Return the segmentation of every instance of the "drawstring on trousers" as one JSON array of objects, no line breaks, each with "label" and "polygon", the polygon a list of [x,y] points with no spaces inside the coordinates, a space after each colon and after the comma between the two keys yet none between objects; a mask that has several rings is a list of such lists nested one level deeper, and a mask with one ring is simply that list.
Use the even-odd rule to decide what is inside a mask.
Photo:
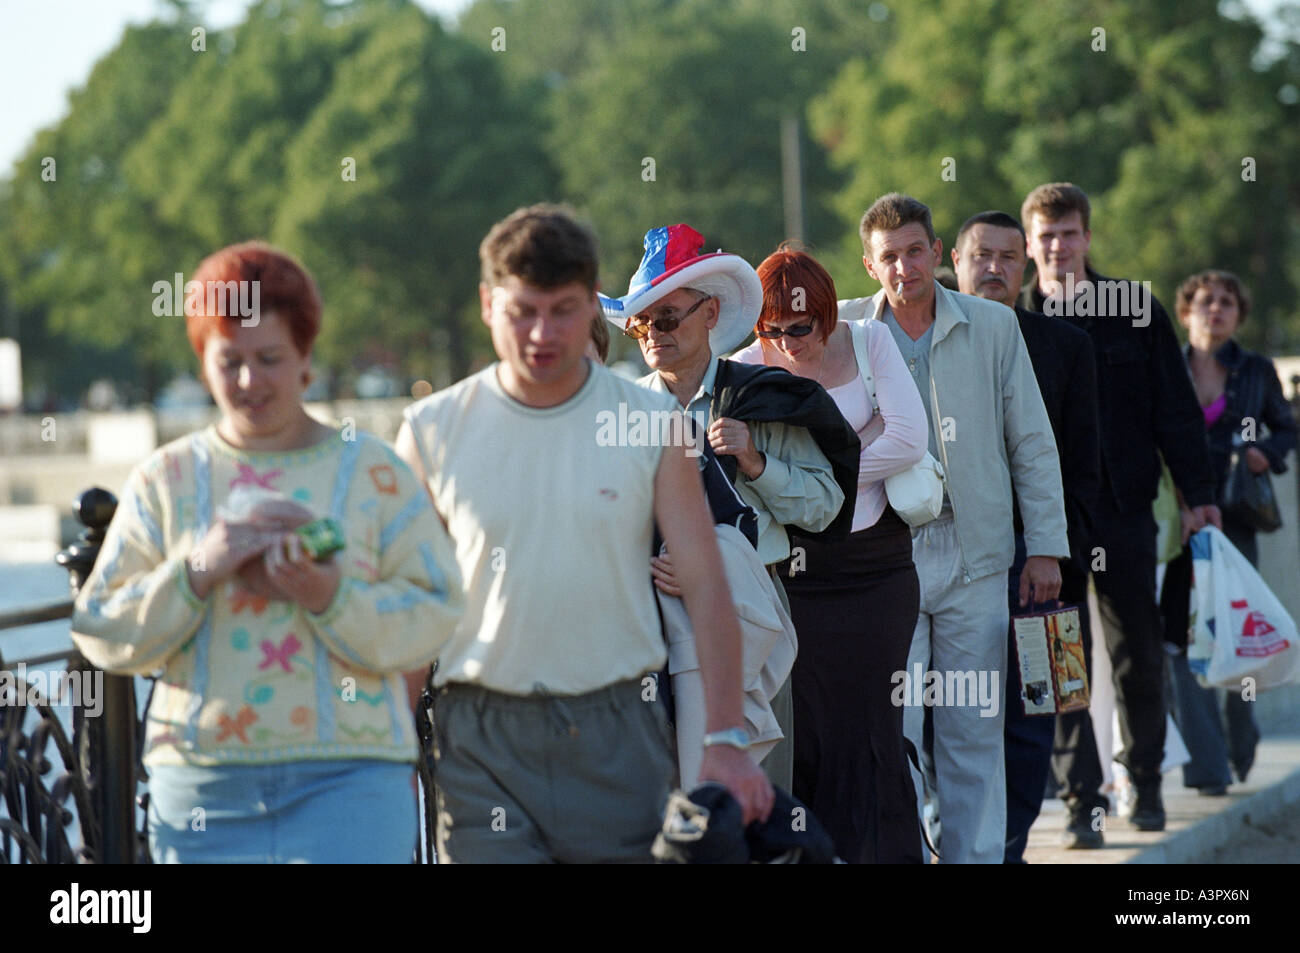
[{"label": "drawstring on trousers", "polygon": [[552,714],[554,714],[562,729],[572,737],[578,737],[579,729],[568,706],[561,697],[551,694],[543,683],[536,682],[532,685],[534,693],[541,697]]}]

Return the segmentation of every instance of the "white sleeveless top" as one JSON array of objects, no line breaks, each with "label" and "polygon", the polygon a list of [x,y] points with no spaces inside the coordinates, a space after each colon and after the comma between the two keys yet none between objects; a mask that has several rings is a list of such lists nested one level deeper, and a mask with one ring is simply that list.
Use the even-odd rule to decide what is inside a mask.
[{"label": "white sleeveless top", "polygon": [[587,380],[571,399],[553,408],[531,408],[512,399],[499,385],[496,364],[407,408],[404,414],[416,438],[434,505],[450,532],[466,590],[465,612],[450,643],[440,657],[436,683],[469,683],[505,693],[581,694],[661,668],[667,658],[652,589],[649,563],[653,536],[653,486],[663,447],[636,435],[657,430],[636,428],[639,415],[676,410],[674,399],[638,386],[593,363]]}]

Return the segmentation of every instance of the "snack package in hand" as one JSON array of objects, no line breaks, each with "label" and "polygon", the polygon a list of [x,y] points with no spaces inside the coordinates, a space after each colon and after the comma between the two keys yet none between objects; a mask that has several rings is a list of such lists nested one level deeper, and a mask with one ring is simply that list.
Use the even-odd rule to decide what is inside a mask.
[{"label": "snack package in hand", "polygon": [[326,517],[315,520],[296,529],[295,533],[302,542],[303,548],[313,560],[319,562],[329,558],[333,554],[345,548],[344,535],[336,520]]}]

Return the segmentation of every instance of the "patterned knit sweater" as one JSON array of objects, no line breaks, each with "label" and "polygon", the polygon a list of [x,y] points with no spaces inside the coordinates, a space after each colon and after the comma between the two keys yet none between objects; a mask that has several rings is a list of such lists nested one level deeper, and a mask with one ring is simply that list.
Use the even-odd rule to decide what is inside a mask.
[{"label": "patterned knit sweater", "polygon": [[[451,543],[422,485],[384,442],[364,433],[347,440],[339,430],[313,447],[287,452],[247,452],[230,447],[211,427],[168,444],[131,472],[95,569],[80,592],[72,624],[74,641],[89,661],[109,671],[159,674],[147,722],[145,763],[207,765],[363,758],[413,762],[418,749],[401,673],[429,664],[451,634],[462,610],[462,586]],[[199,600],[188,583],[185,562],[231,492],[243,485],[270,489],[338,521],[346,535],[346,548],[335,555],[343,576],[334,602],[319,616],[294,603],[268,600],[230,580],[216,586],[206,600]]]}]

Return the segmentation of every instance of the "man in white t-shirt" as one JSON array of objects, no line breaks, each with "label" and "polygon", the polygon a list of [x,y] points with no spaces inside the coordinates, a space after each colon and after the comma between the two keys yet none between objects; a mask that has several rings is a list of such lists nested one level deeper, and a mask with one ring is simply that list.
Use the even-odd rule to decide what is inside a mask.
[{"label": "man in white t-shirt", "polygon": [[746,822],[769,815],[774,791],[747,752],[741,707],[740,635],[689,440],[659,440],[672,429],[653,425],[674,409],[672,400],[625,381],[584,356],[592,318],[597,312],[595,239],[565,209],[544,205],[518,210],[493,228],[481,245],[481,307],[500,362],[407,408],[396,448],[423,478],[452,537],[466,587],[466,613],[439,661],[436,677],[435,764],[440,858],[454,862],[648,862],[674,769],[655,677],[667,658],[647,565],[656,523],[674,552],[699,651],[708,715],[701,778],[722,782],[740,802]]}]

